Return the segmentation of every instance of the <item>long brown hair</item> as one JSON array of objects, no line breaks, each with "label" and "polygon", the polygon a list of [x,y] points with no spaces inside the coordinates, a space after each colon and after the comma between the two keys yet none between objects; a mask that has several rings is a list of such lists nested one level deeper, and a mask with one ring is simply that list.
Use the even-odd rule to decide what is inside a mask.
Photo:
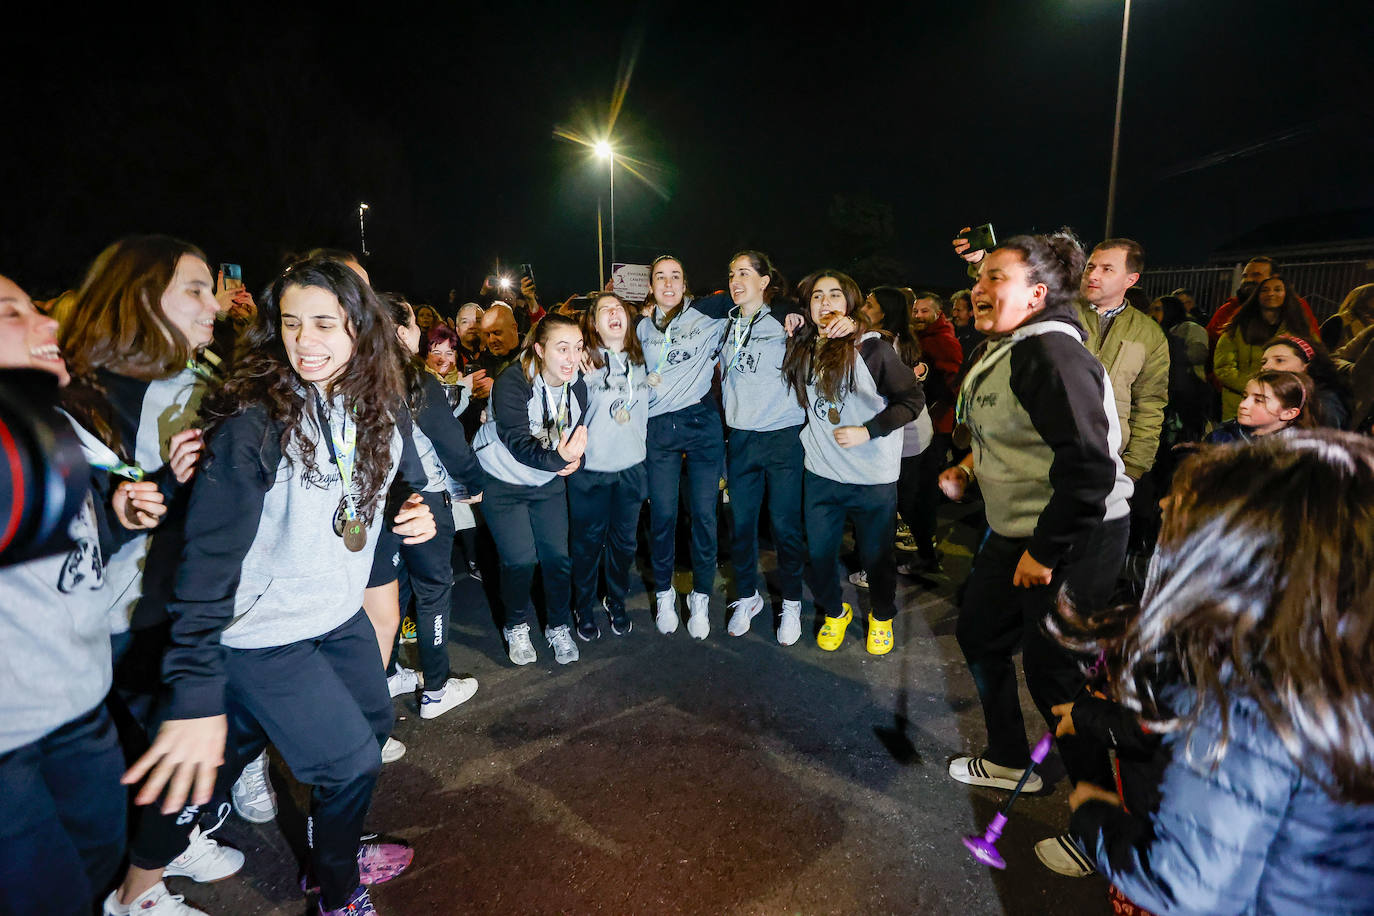
[{"label": "long brown hair", "polygon": [[225,382],[202,401],[201,416],[208,428],[258,405],[265,407],[271,420],[281,425],[280,444],[284,455],[293,461],[292,444],[308,479],[319,475],[315,459],[317,420],[309,389],[292,368],[282,340],[280,302],[287,288],[314,287],[332,292],[340,303],[354,350],[341,375],[329,385],[328,398],[342,397],[357,424],[355,475],[359,512],[368,523],[385,495],[382,487],[392,466],[391,445],[396,410],[404,409],[405,388],[394,323],[387,307],[353,270],[333,258],[321,257],[297,263],[285,271],[260,298],[255,322],[245,331],[243,351]]},{"label": "long brown hair", "polygon": [[582,327],[577,320],[556,312],[548,312],[531,327],[524,341],[524,347],[520,360],[527,378],[531,380],[543,370],[542,359],[535,349],[535,343],[541,347],[546,346],[549,335],[556,327],[568,327],[582,333]]},{"label": "long brown hair", "polygon": [[1279,321],[1277,328],[1294,334],[1305,335],[1310,334],[1310,325],[1306,318],[1297,295],[1282,275],[1275,273],[1259,283],[1234,315],[1225,330],[1235,330],[1240,338],[1252,346],[1259,346],[1276,334],[1276,327],[1265,322],[1259,299],[1264,284],[1274,280],[1283,283],[1285,294],[1283,302],[1279,308]]},{"label": "long brown hair", "polygon": [[645,365],[645,359],[640,341],[634,327],[634,317],[637,313],[620,296],[612,292],[602,292],[595,295],[591,304],[582,314],[580,323],[584,339],[584,351],[590,363],[597,369],[603,368],[607,362],[602,358],[601,351],[605,346],[596,327],[596,322],[600,303],[609,298],[619,303],[626,313],[626,338],[623,351],[632,365]]},{"label": "long brown hair", "polygon": [[171,283],[181,256],[189,254],[205,262],[207,256],[195,245],[166,236],[150,235],[126,238],[109,246],[96,257],[72,301],[64,307],[64,320],[58,341],[72,377],[91,376],[96,368],[143,380],[167,379],[183,370],[194,352],[187,338],[162,314],[161,297]]},{"label": "long brown hair", "polygon": [[[853,385],[858,342],[867,327],[860,310],[863,296],[856,282],[843,272],[826,269],[812,272],[799,283],[798,298],[803,311],[804,323],[789,343],[782,367],[783,376],[803,407],[808,407],[807,384],[813,380],[822,395],[829,400],[838,402]],[[856,331],[844,337],[828,338],[821,336],[810,312],[810,301],[816,285],[824,277],[831,277],[839,283],[846,301],[844,314],[857,323]]]},{"label": "long brown hair", "polygon": [[[1151,731],[1183,731],[1186,737],[1202,719],[1220,719],[1222,739],[1211,752],[1214,763],[1224,755],[1229,736],[1228,705],[1237,696],[1256,702],[1293,761],[1320,782],[1333,798],[1365,805],[1374,801],[1374,614],[1374,459],[1374,442],[1354,434],[1314,428],[1259,439],[1250,444],[1207,447],[1180,464],[1167,500],[1157,549],[1138,613],[1122,615],[1119,611],[1083,623],[1067,606],[1060,611],[1066,630],[1090,636],[1063,640],[1078,648],[1103,649],[1121,704],[1136,712]],[[1170,707],[1166,697],[1170,688],[1180,688],[1193,700]]]}]

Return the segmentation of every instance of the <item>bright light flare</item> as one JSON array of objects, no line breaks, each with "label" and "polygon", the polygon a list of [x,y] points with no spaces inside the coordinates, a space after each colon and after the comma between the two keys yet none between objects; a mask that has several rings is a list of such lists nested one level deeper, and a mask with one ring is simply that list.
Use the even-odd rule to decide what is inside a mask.
[{"label": "bright light flare", "polygon": [[609,143],[605,141],[600,141],[594,144],[594,152],[596,156],[604,160],[609,160],[615,155],[613,149]]}]

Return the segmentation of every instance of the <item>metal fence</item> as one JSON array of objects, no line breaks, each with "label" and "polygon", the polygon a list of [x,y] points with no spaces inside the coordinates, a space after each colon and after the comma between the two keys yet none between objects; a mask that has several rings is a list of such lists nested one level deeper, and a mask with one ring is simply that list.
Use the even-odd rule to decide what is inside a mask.
[{"label": "metal fence", "polygon": [[[1357,259],[1280,262],[1279,269],[1289,286],[1308,302],[1319,321],[1323,321],[1335,312],[1347,293],[1356,286],[1374,281],[1374,259]],[[1140,284],[1151,298],[1166,295],[1181,286],[1191,289],[1198,304],[1209,314],[1221,303],[1231,296],[1238,285],[1243,264],[1231,266],[1171,267],[1145,271]]]}]

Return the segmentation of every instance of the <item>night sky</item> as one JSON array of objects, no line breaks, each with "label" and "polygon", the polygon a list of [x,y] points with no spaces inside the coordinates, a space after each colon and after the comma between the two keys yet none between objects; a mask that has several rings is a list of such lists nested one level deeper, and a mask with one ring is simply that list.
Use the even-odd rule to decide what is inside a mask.
[{"label": "night sky", "polygon": [[[494,264],[532,263],[546,300],[596,286],[596,206],[606,193],[607,167],[584,148],[554,137],[557,126],[592,133],[605,123],[619,73],[632,73],[615,132],[621,151],[651,163],[665,197],[618,169],[615,214],[620,260],[645,262],[664,250],[680,254],[695,288],[719,286],[730,254],[744,245],[768,250],[791,280],[819,266],[855,267],[862,275],[946,288],[961,282],[947,242],[960,225],[992,221],[1002,233],[1071,224],[1091,243],[1103,229],[1122,11],[1121,0],[1019,0],[1001,3],[826,4],[827,15],[807,15],[802,4],[372,4],[313,14],[187,5],[153,14],[116,4],[90,18],[47,3],[42,24],[8,30],[0,269],[40,296],[74,285],[99,249],[125,233],[164,231],[203,246],[212,261],[240,261],[250,288],[269,282],[285,254],[321,244],[358,249],[357,203],[369,201],[367,263],[377,286],[425,299],[456,287],[468,299]],[[1141,240],[1153,265],[1199,263],[1229,240],[1273,220],[1374,206],[1374,95],[1367,10],[1358,4],[1240,2],[1236,0],[1134,0],[1127,72],[1117,232]]]}]

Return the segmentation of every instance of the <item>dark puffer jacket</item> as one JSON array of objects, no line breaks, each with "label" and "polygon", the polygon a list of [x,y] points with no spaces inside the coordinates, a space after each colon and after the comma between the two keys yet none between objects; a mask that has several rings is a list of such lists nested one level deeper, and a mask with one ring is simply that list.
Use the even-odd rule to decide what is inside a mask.
[{"label": "dark puffer jacket", "polygon": [[1374,807],[1333,800],[1311,775],[1298,768],[1253,700],[1239,699],[1230,704],[1230,743],[1220,764],[1213,769],[1206,761],[1207,750],[1219,739],[1219,717],[1214,713],[1194,729],[1186,752],[1179,734],[1164,735],[1159,751],[1165,757],[1154,811],[1126,811],[1102,802],[1086,802],[1071,816],[1070,832],[1095,861],[1100,871],[1134,903],[1161,914],[1374,914]]}]

